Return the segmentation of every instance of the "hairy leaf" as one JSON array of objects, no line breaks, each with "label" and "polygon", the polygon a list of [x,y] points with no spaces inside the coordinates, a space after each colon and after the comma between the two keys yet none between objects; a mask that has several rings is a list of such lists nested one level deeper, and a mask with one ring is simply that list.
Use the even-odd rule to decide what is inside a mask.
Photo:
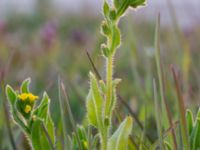
[{"label": "hairy leaf", "polygon": [[113,39],[112,43],[111,52],[112,54],[116,49],[116,48],[120,46],[121,40],[121,36],[120,31],[118,27],[114,26],[112,30],[113,30],[113,34],[111,35],[113,35],[112,39]]},{"label": "hairy leaf", "polygon": [[131,7],[136,8],[139,6],[145,5],[146,0],[129,0],[131,1],[130,4]]},{"label": "hairy leaf", "polygon": [[31,79],[29,78],[28,78],[22,82],[21,89],[21,93],[29,93],[29,84],[31,83]]},{"label": "hairy leaf", "polygon": [[51,145],[48,139],[44,129],[42,127],[43,121],[39,119],[35,120],[35,121],[33,125],[31,135],[32,145],[34,149],[35,150],[50,150],[52,149],[50,145]]},{"label": "hairy leaf", "polygon": [[110,9],[108,4],[105,0],[104,2],[103,9],[104,16],[107,17],[108,17],[109,13],[109,9]]},{"label": "hairy leaf", "polygon": [[[46,92],[43,94],[43,98],[40,104],[34,112],[34,116],[35,115],[40,118],[44,121],[44,124],[52,141],[53,143],[55,142],[54,129],[54,125],[50,115],[49,110],[50,105],[48,104],[50,104],[50,100]],[[35,123],[36,122],[32,123],[35,124]]]},{"label": "hairy leaf", "polygon": [[13,108],[15,103],[15,102],[17,99],[17,95],[14,90],[13,90],[11,86],[7,85],[6,88],[6,95],[9,101],[12,106]]},{"label": "hairy leaf", "polygon": [[95,109],[95,105],[92,94],[91,90],[90,90],[88,95],[86,99],[86,104],[87,112],[87,116],[90,124],[96,127],[98,127],[97,118],[96,112]]},{"label": "hairy leaf", "polygon": [[131,134],[132,126],[132,119],[131,117],[127,117],[121,124],[119,127],[111,137],[108,142],[108,149],[111,150],[126,150],[127,148],[129,135]]},{"label": "hairy leaf", "polygon": [[99,88],[98,83],[94,75],[90,72],[89,77],[90,75],[90,89],[89,93],[87,97],[87,104],[86,102],[88,117],[90,124],[96,127],[101,129],[103,124],[102,121],[102,113],[103,103],[103,99],[100,92]]}]

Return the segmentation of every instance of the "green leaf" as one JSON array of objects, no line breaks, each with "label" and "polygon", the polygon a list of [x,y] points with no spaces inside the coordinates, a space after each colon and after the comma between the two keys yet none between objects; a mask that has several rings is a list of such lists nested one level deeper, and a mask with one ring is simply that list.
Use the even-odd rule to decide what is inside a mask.
[{"label": "green leaf", "polygon": [[186,118],[188,133],[188,135],[191,135],[193,126],[193,121],[194,123],[193,119],[193,115],[191,111],[191,110],[188,109],[186,112]]},{"label": "green leaf", "polygon": [[35,115],[37,115],[37,117],[44,119],[46,122],[47,118],[47,117],[49,113],[49,108],[50,100],[46,92],[43,94],[43,96],[42,100],[40,104],[36,109],[34,112]]},{"label": "green leaf", "polygon": [[[90,75],[90,85],[91,93],[90,91],[89,96],[87,102],[88,115],[89,119],[92,124],[92,125],[97,126],[98,124],[98,128],[101,128],[103,123],[102,122],[102,116],[103,100],[102,95],[101,95],[97,80],[96,79],[94,75],[90,72],[89,77]],[[88,108],[91,107],[93,108]],[[93,112],[93,116],[92,114]]]},{"label": "green leaf", "polygon": [[111,137],[108,142],[108,148],[106,149],[111,150],[126,150],[127,148],[129,135],[131,134],[132,126],[132,119],[131,117],[127,117],[121,124],[119,127]]},{"label": "green leaf", "polygon": [[130,3],[129,0],[114,0],[114,4],[117,10],[117,16],[119,17],[123,15],[124,13],[128,8]]},{"label": "green leaf", "polygon": [[114,0],[114,5],[117,9],[122,5],[125,0]]},{"label": "green leaf", "polygon": [[31,83],[31,79],[29,78],[28,78],[22,82],[21,89],[21,93],[29,93],[29,84]]},{"label": "green leaf", "polygon": [[82,141],[87,139],[87,136],[85,128],[82,126],[78,125],[77,128],[77,132],[80,139]]},{"label": "green leaf", "polygon": [[129,2],[129,0],[114,0],[114,6],[118,9],[119,9],[123,7],[125,8],[124,6],[127,2],[127,6],[126,9],[127,9]]},{"label": "green leaf", "polygon": [[108,4],[105,0],[104,2],[103,9],[104,16],[107,17],[108,17],[109,13],[109,9],[110,9]]},{"label": "green leaf", "polygon": [[[43,94],[43,98],[40,104],[34,112],[34,116],[35,115],[39,118],[41,118],[44,122],[44,124],[52,141],[54,144],[55,140],[54,125],[49,112],[50,106],[50,100],[46,92]],[[36,122],[32,123],[35,124],[35,123]]]},{"label": "green leaf", "polygon": [[55,144],[55,140],[56,142],[55,135],[55,129],[54,124],[50,115],[49,113],[48,118],[46,122],[46,126],[45,126],[47,130],[53,144],[54,146]]},{"label": "green leaf", "polygon": [[197,114],[196,119],[200,118],[200,109],[199,107]]},{"label": "green leaf", "polygon": [[109,13],[109,17],[112,22],[115,21],[116,21],[117,18],[117,14],[115,9],[111,9]]},{"label": "green leaf", "polygon": [[17,95],[14,90],[13,90],[11,86],[7,85],[6,88],[6,94],[7,98],[12,106],[13,108],[14,106],[14,105],[17,99]]},{"label": "green leaf", "polygon": [[102,94],[103,93],[107,92],[106,91],[106,86],[103,80],[100,80],[99,83]]},{"label": "green leaf", "polygon": [[98,126],[97,120],[97,116],[95,112],[96,112],[95,109],[95,105],[92,94],[91,90],[90,90],[88,95],[86,99],[86,104],[87,112],[87,116],[90,124],[97,128]]},{"label": "green leaf", "polygon": [[141,6],[145,5],[146,0],[129,0],[131,1],[130,4],[131,7],[136,8],[139,6]]},{"label": "green leaf", "polygon": [[116,50],[116,48],[120,46],[121,40],[121,36],[119,28],[117,26],[113,26],[112,30],[113,32],[112,36],[113,34],[112,40],[113,38],[111,49],[111,53],[114,53],[114,50]]},{"label": "green leaf", "polygon": [[172,150],[171,146],[170,145],[167,141],[164,141],[165,149],[166,150]]},{"label": "green leaf", "polygon": [[31,135],[32,147],[33,145],[34,150],[51,150],[52,148],[50,143],[45,132],[45,131],[42,127],[43,121],[39,119],[38,119],[36,120],[35,120],[32,128]]},{"label": "green leaf", "polygon": [[110,116],[115,108],[117,100],[117,95],[116,90],[117,86],[121,81],[121,79],[117,79],[113,80],[113,87],[112,100],[111,102],[109,116]]},{"label": "green leaf", "polygon": [[197,118],[196,123],[195,121],[195,125],[192,131],[192,133],[190,139],[191,150],[197,150],[195,149],[200,148],[200,141],[199,143],[200,139],[200,118]]},{"label": "green leaf", "polygon": [[110,35],[111,31],[107,23],[108,22],[103,21],[101,26],[101,30],[102,34],[107,36]]}]

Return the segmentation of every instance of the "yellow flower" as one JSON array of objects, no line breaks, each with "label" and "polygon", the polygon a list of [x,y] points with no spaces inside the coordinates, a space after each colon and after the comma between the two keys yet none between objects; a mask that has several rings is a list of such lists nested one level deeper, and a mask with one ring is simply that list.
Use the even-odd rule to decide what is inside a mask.
[{"label": "yellow flower", "polygon": [[23,93],[20,95],[18,95],[18,98],[23,101],[24,101],[28,98],[28,94],[27,93]]},{"label": "yellow flower", "polygon": [[27,114],[28,113],[31,111],[31,106],[30,105],[26,105],[24,110]]},{"label": "yellow flower", "polygon": [[18,94],[18,98],[23,101],[27,100],[28,99],[32,102],[36,100],[37,98],[38,100],[38,96],[36,96],[31,93],[23,93],[19,95]]},{"label": "yellow flower", "polygon": [[36,100],[37,98],[38,100],[38,96],[33,95],[32,93],[28,93],[29,100],[32,102]]}]

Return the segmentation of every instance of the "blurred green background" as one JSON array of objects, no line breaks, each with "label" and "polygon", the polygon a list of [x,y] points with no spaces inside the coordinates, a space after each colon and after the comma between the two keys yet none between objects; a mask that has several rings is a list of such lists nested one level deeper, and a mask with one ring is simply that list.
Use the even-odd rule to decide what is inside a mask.
[{"label": "blurred green background", "polygon": [[[102,18],[101,9],[101,0],[81,2],[81,1],[73,2],[69,0],[65,3],[53,1],[50,4],[48,0],[40,0],[28,3],[24,1],[17,5],[6,2],[0,2],[0,8],[1,12],[0,19],[0,64],[1,80],[4,75],[4,83],[9,84],[18,89],[21,81],[30,76],[32,80],[31,86],[33,93],[40,96],[45,89],[51,98],[51,113],[56,126],[59,141],[59,136],[60,116],[58,98],[58,87],[57,83],[59,75],[66,86],[67,92],[70,98],[70,105],[77,123],[82,123],[85,119],[85,100],[88,90],[88,73],[92,68],[89,60],[86,54],[86,50],[88,51],[100,73],[103,77],[105,67],[100,49],[100,45],[104,40],[99,31]],[[122,31],[122,45],[119,49],[115,61],[115,77],[122,78],[122,82],[119,87],[118,91],[123,98],[137,115],[141,122],[144,123],[145,117],[145,109],[147,109],[147,126],[149,134],[154,141],[157,137],[154,113],[152,80],[157,78],[157,74],[154,55],[154,37],[155,23],[159,11],[161,14],[161,55],[165,77],[166,91],[167,99],[170,105],[170,109],[175,120],[177,119],[176,108],[176,97],[174,85],[170,68],[170,64],[175,64],[180,72],[180,80],[182,84],[182,89],[186,105],[194,110],[198,108],[199,104],[200,88],[200,55],[199,51],[200,43],[200,30],[199,13],[195,6],[200,5],[199,0],[169,3],[170,1],[157,2],[149,0],[147,7],[131,13],[127,13],[120,23],[120,27]],[[5,99],[1,87],[0,91],[2,95],[0,102],[0,149],[4,150],[11,149],[5,118],[5,112],[3,102]],[[24,136],[16,125],[11,122],[12,131],[20,149],[28,149],[27,143]],[[122,115],[129,114],[128,110],[122,105],[117,105]],[[135,133],[141,133],[137,124],[135,122],[134,127]],[[69,123],[67,130],[70,134],[71,128]],[[57,2],[60,5],[54,6]],[[65,117],[68,118],[68,113]]]}]

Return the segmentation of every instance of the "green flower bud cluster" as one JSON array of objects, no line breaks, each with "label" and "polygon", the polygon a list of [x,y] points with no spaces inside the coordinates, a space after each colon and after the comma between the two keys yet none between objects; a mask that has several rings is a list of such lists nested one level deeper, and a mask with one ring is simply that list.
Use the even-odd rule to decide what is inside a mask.
[{"label": "green flower bud cluster", "polygon": [[114,0],[114,2],[113,6],[111,6],[105,1],[104,0],[103,12],[105,19],[102,23],[101,28],[101,32],[107,39],[107,43],[102,45],[101,47],[103,55],[104,56],[108,58],[109,57],[114,55],[116,50],[120,45],[121,41],[121,36],[120,31],[118,27],[118,23],[120,19],[120,18],[125,12],[128,8],[129,7],[136,8],[139,6],[145,5],[145,0]]}]

